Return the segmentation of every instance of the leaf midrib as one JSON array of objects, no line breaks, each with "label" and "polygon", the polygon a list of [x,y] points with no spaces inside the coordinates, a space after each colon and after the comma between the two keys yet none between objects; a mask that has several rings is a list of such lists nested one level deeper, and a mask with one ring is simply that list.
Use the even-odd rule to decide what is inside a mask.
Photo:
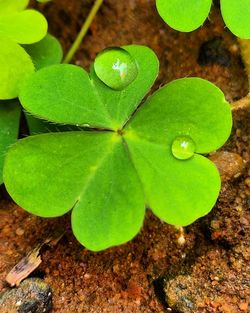
[{"label": "leaf midrib", "polygon": [[96,174],[98,171],[102,166],[106,160],[109,156],[109,155],[113,153],[115,146],[115,145],[119,143],[121,141],[119,141],[115,143],[107,150],[107,152],[97,163],[97,165],[92,165],[92,167],[96,167],[95,172],[94,170],[91,174],[91,171],[87,179],[85,179],[85,185],[82,191],[78,196],[74,205],[73,208],[79,203],[84,195],[90,184],[94,179]]},{"label": "leaf midrib", "polygon": [[113,122],[110,114],[107,108],[102,100],[102,98],[101,98],[97,88],[96,87],[94,83],[94,81],[91,77],[89,73],[88,74],[89,80],[92,87],[93,91],[96,96],[96,98],[101,106],[103,107],[106,113],[106,117],[104,117],[108,119],[106,120],[110,122],[111,129],[113,130],[112,126],[113,128],[112,122]]}]

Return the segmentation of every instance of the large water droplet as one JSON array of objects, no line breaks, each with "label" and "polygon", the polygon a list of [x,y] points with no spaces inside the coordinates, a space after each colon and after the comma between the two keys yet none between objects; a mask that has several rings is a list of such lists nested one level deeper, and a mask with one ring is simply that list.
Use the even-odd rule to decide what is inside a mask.
[{"label": "large water droplet", "polygon": [[182,160],[183,160],[191,158],[194,154],[195,150],[195,144],[193,140],[188,136],[179,136],[177,137],[176,137],[172,144],[172,152],[175,158]]},{"label": "large water droplet", "polygon": [[136,61],[132,57],[127,51],[121,48],[108,48],[103,51],[97,55],[94,64],[94,69],[97,76],[101,81],[109,87],[116,90],[121,90],[125,88],[135,80],[138,74],[138,69]]}]

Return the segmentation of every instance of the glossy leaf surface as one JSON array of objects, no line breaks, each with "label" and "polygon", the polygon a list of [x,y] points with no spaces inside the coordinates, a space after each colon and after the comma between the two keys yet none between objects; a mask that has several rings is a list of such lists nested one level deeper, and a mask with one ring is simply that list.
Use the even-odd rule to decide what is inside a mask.
[{"label": "glossy leaf surface", "polygon": [[29,2],[29,0],[0,0],[0,15],[5,15],[11,13],[20,11],[25,9],[27,6]]},{"label": "glossy leaf surface", "polygon": [[91,177],[88,181],[85,189],[73,210],[72,215],[72,227],[76,238],[90,249],[96,251],[102,250],[108,247],[124,243],[130,240],[139,232],[143,222],[145,209],[145,204],[144,196],[139,179],[127,152],[120,137],[106,156],[105,154],[97,166],[93,168]]},{"label": "glossy leaf surface", "polygon": [[222,13],[225,23],[232,33],[237,36],[244,39],[250,39],[250,0],[221,0],[221,9]]},{"label": "glossy leaf surface", "polygon": [[31,58],[23,48],[13,41],[1,38],[0,43],[1,48],[0,51],[0,69],[1,67],[0,76],[1,83],[0,88],[0,99],[4,100],[9,99],[15,98],[19,95],[20,84],[31,75],[34,71],[34,67]]},{"label": "glossy leaf surface", "polygon": [[34,74],[24,85],[20,94],[20,100],[24,108],[28,111],[40,117],[53,122],[69,124],[89,125],[99,127],[110,127],[110,119],[105,109],[99,99],[87,72],[81,68],[74,65],[65,64],[61,64],[44,68]]},{"label": "glossy leaf surface", "polygon": [[127,138],[128,146],[136,169],[143,185],[147,204],[158,217],[168,223],[175,225],[185,226],[190,224],[200,217],[208,213],[214,205],[217,199],[220,188],[220,176],[214,164],[210,161],[202,156],[196,155],[188,160],[182,161],[175,159],[168,146],[146,141],[139,138]]},{"label": "glossy leaf surface", "polygon": [[[160,15],[169,26],[178,31],[189,32],[194,30],[201,26],[209,15],[210,7],[211,9],[212,0],[156,0],[157,9]],[[221,0],[221,9],[223,18],[228,29],[235,35],[244,39],[250,39],[250,0]]]},{"label": "glossy leaf surface", "polygon": [[31,44],[39,41],[46,35],[48,26],[45,17],[40,13],[34,10],[23,10],[25,11],[11,13],[6,15],[0,15],[0,37],[7,38],[15,42],[22,44]]},{"label": "glossy leaf surface", "polygon": [[128,131],[134,131],[136,136],[144,138],[149,141],[159,144],[171,146],[175,138],[182,135],[189,136],[195,142],[195,153],[208,153],[217,149],[223,145],[230,135],[232,124],[231,110],[221,90],[211,83],[205,80],[198,78],[185,78],[173,81],[157,91],[150,97],[137,113],[132,120],[128,127]]},{"label": "glossy leaf surface", "polygon": [[177,30],[185,32],[189,32],[194,30],[201,26],[204,22],[208,16],[211,6],[212,0],[168,0],[156,0],[157,9],[160,15],[167,24],[171,27]]},{"label": "glossy leaf surface", "polygon": [[63,57],[63,53],[61,45],[59,41],[53,36],[49,34],[47,34],[42,40],[34,44],[30,45],[24,45],[24,48],[26,51],[30,56],[31,57],[34,64],[36,70],[38,70],[45,67],[61,63]]}]

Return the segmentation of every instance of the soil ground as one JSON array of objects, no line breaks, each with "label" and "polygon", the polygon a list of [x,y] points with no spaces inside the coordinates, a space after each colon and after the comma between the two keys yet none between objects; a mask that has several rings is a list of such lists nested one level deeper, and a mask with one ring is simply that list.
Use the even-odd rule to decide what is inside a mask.
[{"label": "soil ground", "polygon": [[[53,289],[53,312],[58,313],[93,313],[111,312],[120,313],[175,312],[181,313],[212,312],[231,313],[250,312],[250,259],[249,230],[250,218],[249,213],[250,201],[249,136],[250,113],[245,111],[234,113],[234,126],[231,138],[222,150],[235,154],[221,161],[221,152],[213,156],[215,162],[219,163],[220,171],[226,173],[219,200],[211,213],[185,229],[186,244],[178,245],[178,231],[156,218],[148,211],[142,231],[134,240],[127,244],[99,253],[90,253],[76,241],[71,232],[69,215],[55,219],[43,219],[27,214],[10,200],[2,187],[0,205],[0,292],[9,289],[4,279],[9,270],[49,232],[64,226],[67,232],[54,249],[44,248],[41,253],[43,263],[32,275],[42,277]],[[109,46],[117,46],[129,44],[143,44],[152,48],[158,56],[161,64],[159,77],[155,85],[154,89],[176,78],[183,77],[198,76],[209,80],[221,88],[230,102],[241,98],[248,93],[248,82],[240,56],[236,38],[225,29],[218,6],[214,6],[210,15],[204,26],[197,31],[187,34],[177,32],[170,29],[157,14],[154,0],[105,0],[104,3],[74,59],[74,63],[87,68],[100,50]],[[51,33],[58,37],[67,51],[80,28],[93,2],[78,0],[55,0],[47,5],[35,5],[44,12],[48,19]]]}]

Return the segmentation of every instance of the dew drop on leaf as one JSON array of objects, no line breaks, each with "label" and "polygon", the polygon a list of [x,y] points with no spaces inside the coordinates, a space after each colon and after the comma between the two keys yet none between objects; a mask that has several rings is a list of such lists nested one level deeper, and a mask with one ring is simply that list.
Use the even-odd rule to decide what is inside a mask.
[{"label": "dew drop on leaf", "polygon": [[193,140],[188,136],[179,136],[175,138],[172,144],[172,153],[176,159],[185,160],[190,158],[194,155],[195,149],[195,145]]},{"label": "dew drop on leaf", "polygon": [[137,63],[132,57],[125,49],[119,48],[108,48],[99,53],[96,58],[94,64],[94,69],[97,76],[101,81],[109,87],[115,90],[120,90],[124,89],[135,80],[138,74],[138,68]]}]

